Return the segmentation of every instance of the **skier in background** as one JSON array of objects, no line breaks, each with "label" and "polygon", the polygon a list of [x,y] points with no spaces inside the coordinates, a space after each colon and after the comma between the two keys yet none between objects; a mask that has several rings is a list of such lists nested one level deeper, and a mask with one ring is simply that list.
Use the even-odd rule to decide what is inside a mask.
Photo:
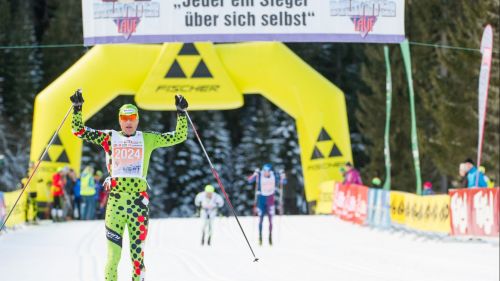
[{"label": "skier in background", "polygon": [[200,208],[200,217],[203,221],[202,234],[202,239],[201,244],[204,245],[206,236],[207,245],[211,246],[211,240],[213,233],[213,221],[217,214],[218,209],[222,207],[224,204],[223,198],[218,194],[214,192],[215,190],[212,185],[206,185],[204,191],[197,194],[195,198],[195,206]]},{"label": "skier in background", "polygon": [[256,170],[248,179],[248,183],[255,183],[257,186],[257,213],[259,217],[259,244],[262,245],[262,237],[263,219],[266,214],[268,216],[269,224],[269,238],[268,236],[269,245],[272,245],[272,230],[273,226],[272,221],[272,217],[275,213],[275,194],[280,183],[284,185],[286,182],[286,178],[284,173],[277,175],[272,169],[272,164],[267,164],[263,165],[262,171]]}]

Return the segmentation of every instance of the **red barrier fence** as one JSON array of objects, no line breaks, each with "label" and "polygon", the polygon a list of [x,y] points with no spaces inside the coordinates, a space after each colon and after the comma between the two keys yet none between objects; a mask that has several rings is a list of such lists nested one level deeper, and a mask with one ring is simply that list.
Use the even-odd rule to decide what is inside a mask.
[{"label": "red barrier fence", "polygon": [[500,222],[499,213],[499,204],[500,195],[499,188],[487,189],[481,187],[476,189],[462,189],[450,190],[450,210],[452,235],[496,236],[499,236],[499,226]]},{"label": "red barrier fence", "polygon": [[368,189],[366,186],[358,185],[344,185],[336,182],[335,186],[333,208],[332,207],[333,214],[337,215],[343,220],[353,222],[359,224],[364,224],[367,217],[368,195]]}]

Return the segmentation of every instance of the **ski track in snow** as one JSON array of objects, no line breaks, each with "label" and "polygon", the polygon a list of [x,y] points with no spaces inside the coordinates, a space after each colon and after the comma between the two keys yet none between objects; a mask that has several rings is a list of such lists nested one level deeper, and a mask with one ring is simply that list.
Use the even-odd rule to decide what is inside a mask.
[{"label": "ski track in snow", "polygon": [[[407,232],[373,229],[348,223],[331,216],[274,216],[274,246],[268,246],[268,221],[264,220],[263,246],[257,244],[258,221],[256,217],[241,217],[240,221],[260,262],[254,263],[252,255],[236,222],[233,217],[220,217],[215,221],[212,247],[201,246],[201,222],[198,218],[174,219],[154,219],[150,221],[148,237],[145,249],[146,280],[225,281],[283,280],[292,281],[313,280],[317,281],[344,280],[451,281],[499,280],[499,244],[497,238],[488,242],[468,241],[451,238],[432,238],[420,236]],[[0,236],[0,280],[11,281],[92,281],[105,280],[103,275],[106,259],[106,241],[103,221],[59,223],[44,222],[37,226],[27,226]],[[118,270],[120,280],[130,280],[132,271],[129,250],[128,235],[125,231],[121,261]]]}]

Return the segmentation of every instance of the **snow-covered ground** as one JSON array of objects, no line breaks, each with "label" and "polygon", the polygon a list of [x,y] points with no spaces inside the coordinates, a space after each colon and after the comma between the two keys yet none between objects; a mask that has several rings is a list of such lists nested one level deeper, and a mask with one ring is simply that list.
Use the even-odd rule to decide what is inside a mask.
[{"label": "snow-covered ground", "polygon": [[[275,219],[275,245],[271,247],[266,244],[258,246],[256,242],[257,223],[255,218],[249,217],[240,218],[244,228],[260,261],[255,263],[234,218],[218,218],[215,227],[215,236],[212,247],[201,247],[200,223],[199,219],[159,219],[151,221],[146,250],[147,280],[218,281],[254,281],[275,280],[300,281],[361,280],[410,280],[421,281],[430,280],[499,281],[499,252],[498,239],[488,243],[477,241],[460,242],[449,239],[429,239],[399,232],[381,231],[350,224],[331,216],[289,216]],[[106,245],[103,220],[90,222],[44,223],[38,226],[29,226],[0,236],[0,280],[11,281],[104,280],[103,275],[106,253]],[[119,269],[119,280],[130,280],[131,272],[128,251],[128,240],[126,240]]]}]

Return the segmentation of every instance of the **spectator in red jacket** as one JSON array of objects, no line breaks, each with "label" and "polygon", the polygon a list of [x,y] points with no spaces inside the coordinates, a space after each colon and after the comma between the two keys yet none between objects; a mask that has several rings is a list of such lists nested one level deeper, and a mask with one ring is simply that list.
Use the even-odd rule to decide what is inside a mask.
[{"label": "spectator in red jacket", "polygon": [[53,202],[51,212],[52,220],[56,222],[57,221],[63,221],[63,209],[64,191],[64,187],[66,183],[66,176],[65,169],[61,167],[57,171],[52,177],[52,184],[51,191],[53,198]]}]

